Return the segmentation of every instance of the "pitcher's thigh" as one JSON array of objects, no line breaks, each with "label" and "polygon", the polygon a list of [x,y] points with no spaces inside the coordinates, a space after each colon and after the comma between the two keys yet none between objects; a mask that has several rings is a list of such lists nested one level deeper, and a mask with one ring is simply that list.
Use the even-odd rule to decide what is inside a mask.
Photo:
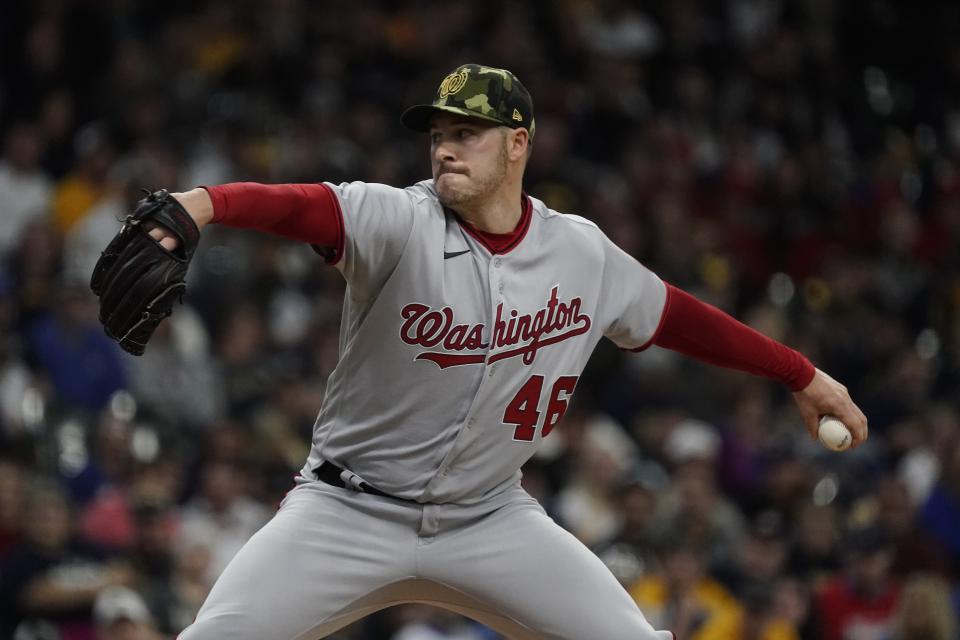
[{"label": "pitcher's thigh", "polygon": [[402,514],[391,513],[391,506],[370,502],[375,496],[362,495],[360,508],[353,508],[353,498],[342,489],[305,486],[292,491],[275,517],[249,540],[228,565],[215,584],[194,623],[179,636],[179,640],[289,640],[326,635],[379,607],[371,603],[368,596],[384,586],[409,575],[414,568],[413,550],[415,539],[411,524],[402,522]]},{"label": "pitcher's thigh", "polygon": [[625,590],[600,560],[571,534],[560,527],[536,507],[521,506],[507,508],[450,536],[442,536],[419,551],[424,578],[437,581],[480,601],[546,640],[582,640],[587,637],[607,640],[672,640],[672,632],[654,630]]}]

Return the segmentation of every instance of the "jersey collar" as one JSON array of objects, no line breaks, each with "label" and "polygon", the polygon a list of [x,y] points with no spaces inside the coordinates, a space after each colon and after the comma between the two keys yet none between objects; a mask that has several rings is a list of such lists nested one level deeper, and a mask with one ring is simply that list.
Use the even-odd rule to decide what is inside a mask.
[{"label": "jersey collar", "polygon": [[463,230],[469,234],[482,245],[492,254],[504,255],[508,253],[518,246],[525,236],[529,228],[532,215],[532,202],[526,193],[522,193],[522,208],[521,217],[513,231],[503,234],[496,234],[483,231],[477,228],[469,222],[460,217],[456,212],[451,211]]}]

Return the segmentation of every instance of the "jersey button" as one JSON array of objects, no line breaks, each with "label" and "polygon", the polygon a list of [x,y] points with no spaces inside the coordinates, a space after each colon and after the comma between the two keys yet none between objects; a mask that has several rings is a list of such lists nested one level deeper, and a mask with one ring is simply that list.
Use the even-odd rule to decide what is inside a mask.
[{"label": "jersey button", "polygon": [[494,261],[494,265],[497,269],[498,268],[501,266],[502,262],[503,261],[499,258],[496,258]]}]

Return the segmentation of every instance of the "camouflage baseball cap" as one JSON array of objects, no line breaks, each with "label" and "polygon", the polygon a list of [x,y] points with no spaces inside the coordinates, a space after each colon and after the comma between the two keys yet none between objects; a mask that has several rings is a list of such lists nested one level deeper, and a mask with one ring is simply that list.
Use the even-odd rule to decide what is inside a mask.
[{"label": "camouflage baseball cap", "polygon": [[476,64],[464,64],[449,73],[440,84],[433,103],[411,106],[401,116],[402,123],[409,128],[418,131],[429,132],[431,116],[440,111],[488,121],[512,128],[526,128],[532,140],[535,129],[532,100],[528,91],[510,71]]}]

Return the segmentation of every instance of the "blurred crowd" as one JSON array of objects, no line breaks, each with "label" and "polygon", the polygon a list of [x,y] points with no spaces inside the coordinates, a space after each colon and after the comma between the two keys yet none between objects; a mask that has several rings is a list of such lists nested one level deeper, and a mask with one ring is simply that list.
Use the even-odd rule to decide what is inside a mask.
[{"label": "blurred crowd", "polygon": [[[808,439],[787,391],[765,380],[717,369],[656,348],[637,356],[602,343],[581,380],[574,406],[525,470],[524,484],[558,521],[597,551],[657,628],[672,628],[682,640],[957,640],[960,599],[960,9],[956,2],[769,0],[349,1],[268,0],[38,0],[2,4],[0,19],[0,638],[61,640],[170,639],[191,621],[218,573],[251,534],[270,518],[305,458],[325,382],[337,359],[341,278],[305,246],[262,235],[211,226],[192,265],[186,302],[161,327],[142,358],[128,356],[102,334],[87,284],[93,263],[143,188],[179,190],[231,181],[298,182],[365,180],[404,186],[429,175],[427,142],[398,124],[403,106],[427,100],[447,71],[466,61],[511,68],[533,94],[538,129],[525,189],[558,210],[590,217],[618,244],[668,280],[801,351],[847,387],[870,419],[871,439],[852,453],[833,454]],[[482,640],[497,636],[460,617],[421,605],[379,612],[335,636],[343,640]]]}]

